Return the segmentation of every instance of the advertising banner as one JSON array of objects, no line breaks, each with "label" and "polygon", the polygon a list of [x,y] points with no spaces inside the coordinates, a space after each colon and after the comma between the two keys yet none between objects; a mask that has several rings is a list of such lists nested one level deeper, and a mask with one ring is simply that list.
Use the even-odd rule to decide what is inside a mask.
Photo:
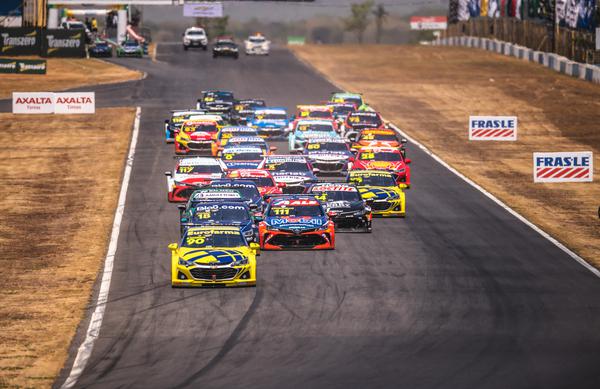
[{"label": "advertising banner", "polygon": [[48,29],[44,31],[41,48],[42,56],[49,57],[85,57],[85,30]]},{"label": "advertising banner", "polygon": [[223,17],[223,4],[220,2],[205,2],[201,3],[185,4],[183,11],[185,17],[194,17],[215,18],[219,18]]},{"label": "advertising banner", "polygon": [[22,74],[46,74],[47,68],[47,60],[17,60],[17,73]]},{"label": "advertising banner", "polygon": [[447,17],[443,16],[436,16],[428,17],[418,16],[414,16],[410,18],[410,26],[412,30],[445,30],[447,27]]},{"label": "advertising banner", "polygon": [[57,114],[95,114],[95,92],[66,92],[64,93],[55,93],[54,104],[54,112]]},{"label": "advertising banner", "polygon": [[16,59],[8,58],[0,58],[0,73],[17,73],[17,68],[18,64]]},{"label": "advertising banner", "polygon": [[13,92],[12,97],[12,112],[16,114],[50,114],[54,113],[54,94],[50,92]]},{"label": "advertising banner", "polygon": [[517,141],[517,133],[518,121],[516,116],[469,116],[469,140],[477,141],[481,140],[508,141]]},{"label": "advertising banner", "polygon": [[533,177],[535,183],[554,182],[589,182],[593,181],[593,152],[537,152],[533,154]]},{"label": "advertising banner", "polygon": [[6,56],[23,55],[39,55],[41,46],[41,35],[40,30],[32,27],[14,27],[10,28],[0,28],[0,55]]}]

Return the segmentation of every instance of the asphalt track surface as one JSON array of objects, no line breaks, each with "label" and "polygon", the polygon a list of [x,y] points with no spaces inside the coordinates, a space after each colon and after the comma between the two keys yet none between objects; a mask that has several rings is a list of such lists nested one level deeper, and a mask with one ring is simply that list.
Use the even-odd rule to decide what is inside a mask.
[{"label": "asphalt track surface", "polygon": [[[173,147],[163,142],[162,126],[169,109],[192,106],[203,88],[231,89],[240,97],[263,97],[272,105],[294,106],[324,100],[335,88],[284,50],[276,50],[268,57],[213,60],[208,52],[194,51],[183,52],[179,45],[159,45],[158,63],[138,59],[116,60],[149,73],[143,81],[97,88],[98,105],[142,105],[141,127],[117,253],[106,315],[91,357],[76,387],[86,388],[600,388],[600,280],[545,239],[413,146],[407,149],[413,161],[413,187],[407,193],[407,219],[375,219],[372,234],[337,234],[337,250],[322,252],[265,252],[258,258],[258,287],[238,289],[171,289],[170,284],[170,254],[165,246],[178,239],[177,208],[166,201],[166,181],[163,172],[173,168]],[[83,322],[71,349],[71,356],[55,386],[59,386],[68,374],[77,347],[88,324]]]}]

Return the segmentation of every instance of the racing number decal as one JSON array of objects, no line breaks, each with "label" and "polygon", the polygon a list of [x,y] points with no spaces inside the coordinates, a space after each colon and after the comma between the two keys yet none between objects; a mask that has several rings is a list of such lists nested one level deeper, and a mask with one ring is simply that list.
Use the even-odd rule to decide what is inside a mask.
[{"label": "racing number decal", "polygon": [[190,237],[186,238],[186,244],[189,245],[203,245],[205,242],[205,238],[204,236],[200,236],[198,237]]},{"label": "racing number decal", "polygon": [[350,117],[349,120],[351,123],[356,123],[360,122],[360,118],[358,117]]},{"label": "racing number decal", "polygon": [[307,147],[307,149],[312,150],[316,150],[320,149],[320,144],[308,144]]},{"label": "racing number decal", "polygon": [[373,140],[375,139],[375,135],[373,134],[366,134],[361,138],[364,140]]},{"label": "racing number decal", "polygon": [[198,212],[196,215],[197,218],[200,219],[209,219],[211,215],[211,213],[209,212]]},{"label": "racing number decal", "polygon": [[180,166],[178,170],[179,170],[179,173],[189,173],[193,171],[193,166]]},{"label": "racing number decal", "polygon": [[322,193],[314,197],[317,199],[324,202],[325,201],[326,201],[328,196],[326,192],[322,192]]},{"label": "racing number decal", "polygon": [[309,112],[307,111],[302,111],[301,113],[300,111],[300,116],[303,117],[307,117],[309,116]]},{"label": "racing number decal", "polygon": [[273,212],[278,216],[285,216],[290,214],[290,208],[279,207],[277,208],[273,208]]},{"label": "racing number decal", "polygon": [[232,160],[234,156],[234,154],[228,153],[230,154],[226,154],[225,153],[224,158],[228,160]]},{"label": "racing number decal", "polygon": [[360,154],[360,159],[363,160],[368,160],[373,159],[375,158],[375,154],[372,152],[365,152]]}]

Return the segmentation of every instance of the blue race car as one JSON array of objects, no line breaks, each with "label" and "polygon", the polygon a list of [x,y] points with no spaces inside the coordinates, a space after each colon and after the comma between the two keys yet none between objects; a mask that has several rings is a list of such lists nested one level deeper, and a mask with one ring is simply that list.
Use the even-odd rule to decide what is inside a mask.
[{"label": "blue race car", "polygon": [[253,212],[260,213],[264,208],[264,201],[254,181],[249,180],[229,179],[218,179],[213,181],[205,188],[210,188],[224,190],[233,190],[239,192],[242,198],[247,204]]},{"label": "blue race car", "polygon": [[289,146],[290,152],[298,151],[303,149],[310,138],[339,138],[339,135],[336,130],[336,127],[331,120],[317,120],[311,119],[309,120],[298,120],[295,126],[290,133],[288,137],[289,141]]},{"label": "blue race car", "polygon": [[286,133],[289,124],[289,120],[286,109],[282,107],[270,107],[266,108],[256,109],[253,114],[249,115],[247,118],[248,125],[257,128],[260,136],[282,136]]},{"label": "blue race car", "polygon": [[258,228],[254,217],[249,207],[246,203],[233,201],[208,201],[197,203],[188,211],[180,216],[180,230],[182,237],[188,228],[202,226],[215,226],[222,225],[239,227],[242,233],[248,242],[258,241]]}]

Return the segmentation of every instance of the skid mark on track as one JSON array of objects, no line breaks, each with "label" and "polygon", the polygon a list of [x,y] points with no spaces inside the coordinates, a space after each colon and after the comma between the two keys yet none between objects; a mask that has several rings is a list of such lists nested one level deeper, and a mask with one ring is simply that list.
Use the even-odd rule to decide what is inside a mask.
[{"label": "skid mark on track", "polygon": [[263,297],[263,289],[258,287],[251,305],[246,312],[218,352],[204,367],[191,374],[183,381],[177,385],[172,386],[172,389],[178,389],[188,387],[196,380],[217,366],[237,344],[241,334],[246,328],[250,320],[256,311]]}]

